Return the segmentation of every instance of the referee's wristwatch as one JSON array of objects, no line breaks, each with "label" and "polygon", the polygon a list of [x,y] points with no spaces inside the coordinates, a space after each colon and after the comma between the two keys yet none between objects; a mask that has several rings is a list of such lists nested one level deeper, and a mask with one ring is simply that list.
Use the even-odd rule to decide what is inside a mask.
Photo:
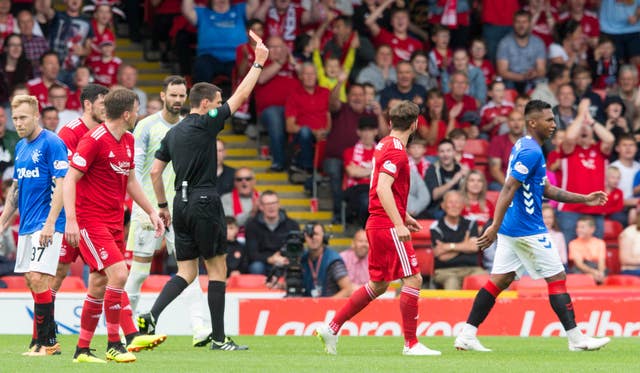
[{"label": "referee's wristwatch", "polygon": [[158,208],[168,208],[168,202],[163,202],[165,203],[158,203]]},{"label": "referee's wristwatch", "polygon": [[254,62],[252,66],[254,67],[262,70],[264,67],[264,66],[256,62]]}]

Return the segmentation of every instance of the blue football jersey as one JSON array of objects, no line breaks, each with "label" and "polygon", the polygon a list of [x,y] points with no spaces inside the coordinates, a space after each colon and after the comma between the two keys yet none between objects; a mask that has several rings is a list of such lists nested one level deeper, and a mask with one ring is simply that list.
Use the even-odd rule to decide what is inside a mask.
[{"label": "blue football jersey", "polygon": [[[20,214],[19,235],[29,234],[42,229],[49,213],[55,184],[54,178],[65,177],[69,167],[66,147],[61,139],[51,131],[43,130],[36,139],[30,142],[25,139],[20,140],[17,144],[15,150],[14,179],[17,180],[19,190],[18,199],[18,207]],[[62,210],[55,224],[55,232],[64,232],[65,224],[64,212]]]},{"label": "blue football jersey", "polygon": [[541,148],[538,143],[529,136],[525,136],[517,141],[511,151],[506,177],[513,177],[522,183],[521,187],[517,190],[511,203],[507,210],[502,224],[498,232],[512,237],[519,237],[539,234],[547,232],[542,216],[542,203],[546,179],[546,162]]}]

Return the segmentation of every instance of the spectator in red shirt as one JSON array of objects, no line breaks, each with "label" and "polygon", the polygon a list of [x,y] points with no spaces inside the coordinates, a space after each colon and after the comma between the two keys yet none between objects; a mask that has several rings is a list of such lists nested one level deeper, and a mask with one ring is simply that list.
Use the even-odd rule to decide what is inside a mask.
[{"label": "spectator in red shirt", "polygon": [[475,169],[475,156],[472,154],[464,152],[465,145],[468,138],[466,133],[463,129],[456,128],[451,131],[447,137],[449,138],[454,145],[455,155],[456,162],[470,169]]},{"label": "spectator in red shirt", "polygon": [[621,176],[620,170],[614,166],[609,166],[606,171],[606,179],[604,191],[607,193],[607,203],[602,207],[606,218],[620,222],[624,226],[628,225],[628,217],[624,207],[624,196],[622,191],[619,187]]},{"label": "spectator in red shirt", "polygon": [[291,52],[293,52],[295,39],[303,32],[303,26],[311,24],[315,21],[316,16],[312,11],[306,10],[290,0],[274,0],[272,1],[263,1],[256,12],[255,17],[261,20],[265,23],[265,34],[267,37],[278,36],[282,38]]},{"label": "spectator in red shirt", "polygon": [[429,53],[429,72],[434,78],[441,79],[442,72],[448,68],[452,61],[453,51],[449,48],[450,36],[450,30],[447,28],[436,24],[433,29],[433,37],[432,35],[433,48]]},{"label": "spectator in red shirt", "polygon": [[589,61],[591,70],[593,74],[593,78],[594,82],[593,87],[595,89],[610,89],[615,87],[620,67],[620,62],[616,56],[614,42],[609,38],[605,36],[601,36],[598,41],[598,44],[593,52],[593,58]]},{"label": "spectator in red shirt", "polygon": [[431,24],[440,24],[450,29],[451,33],[451,44],[453,48],[466,48],[468,45],[469,30],[471,9],[470,8],[470,1],[464,1],[439,0],[435,1],[429,1],[430,5],[430,15],[429,20]]},{"label": "spectator in red shirt", "polygon": [[531,13],[532,34],[541,38],[547,47],[553,42],[553,31],[558,17],[556,9],[553,8],[548,0],[530,0],[528,5],[523,8]]},{"label": "spectator in red shirt", "polygon": [[368,216],[369,194],[370,178],[373,167],[372,162],[376,143],[375,139],[378,132],[378,123],[374,120],[362,119],[358,124],[358,128],[357,132],[359,139],[355,145],[345,150],[343,156],[343,161],[345,172],[345,184],[344,197],[347,204],[347,222],[355,222],[358,226],[363,227],[367,220]]},{"label": "spectator in red shirt", "polygon": [[459,104],[454,105],[449,111],[445,105],[444,97],[441,91],[435,88],[428,91],[426,97],[426,112],[424,116],[426,123],[423,125],[419,120],[418,131],[419,136],[425,139],[427,148],[426,151],[427,156],[435,157],[438,153],[437,149],[440,142],[447,137],[450,132],[457,126],[456,118],[462,109],[463,105]]},{"label": "spectator in red shirt", "polygon": [[583,32],[586,37],[588,43],[591,48],[595,48],[598,42],[598,38],[600,35],[600,25],[596,13],[586,10],[585,7],[586,0],[568,0],[568,9],[559,15],[559,22],[565,22],[572,19],[580,23]]},{"label": "spectator in red shirt", "polygon": [[495,207],[492,202],[486,199],[487,186],[487,182],[483,173],[477,170],[472,170],[462,183],[461,193],[464,200],[464,208],[461,215],[470,220],[475,221],[478,226],[478,229],[482,229],[489,219],[493,217]]},{"label": "spectator in red shirt", "polygon": [[57,77],[60,70],[60,65],[58,55],[52,51],[48,51],[40,57],[41,77],[30,80],[27,84],[27,87],[30,95],[36,96],[39,104],[39,110],[47,106],[51,106],[48,100],[48,90],[51,85],[56,84],[66,87],[65,84],[57,80]]},{"label": "spectator in red shirt", "polygon": [[483,39],[477,38],[472,40],[470,48],[471,62],[473,65],[481,70],[485,78],[485,82],[488,88],[490,83],[494,80],[495,74],[495,68],[490,60],[486,58],[487,54],[487,50],[486,43]]},{"label": "spectator in red shirt", "polygon": [[[566,135],[561,145],[561,149],[563,156],[563,163],[562,167],[563,175],[561,187],[569,192],[580,193],[603,190],[605,186],[605,168],[614,145],[615,137],[601,124],[594,121],[589,112],[589,100],[584,100],[579,105],[577,115],[567,129]],[[575,229],[578,218],[585,213],[593,216],[596,222],[596,237],[603,237],[604,229],[604,214],[601,206],[589,206],[581,204],[570,204],[560,203],[558,215],[559,226],[568,243],[576,237]],[[595,140],[596,135],[599,141]]]},{"label": "spectator in red shirt", "polygon": [[411,141],[407,146],[407,152],[409,156],[409,163],[411,170],[415,169],[415,171],[419,174],[421,179],[425,178],[427,169],[430,165],[429,161],[426,157],[426,141],[419,137],[414,137]]},{"label": "spectator in red shirt", "polygon": [[384,117],[377,101],[373,101],[373,112],[369,112],[366,107],[365,88],[359,84],[353,84],[349,87],[346,104],[341,102],[339,97],[340,87],[345,82],[341,81],[331,92],[329,106],[332,117],[332,123],[340,123],[333,127],[327,136],[327,144],[325,148],[325,158],[323,164],[323,171],[329,176],[333,205],[334,219],[336,223],[340,221],[342,203],[343,199],[343,178],[344,174],[343,159],[344,151],[348,148],[354,146],[359,139],[357,130],[361,121],[366,120],[379,127],[388,123]]},{"label": "spectator in red shirt", "polygon": [[478,106],[476,100],[471,96],[466,94],[469,86],[469,81],[467,75],[463,72],[455,72],[451,74],[449,84],[450,88],[450,92],[444,95],[446,106],[452,108],[457,104],[462,103],[462,109],[455,119],[465,130],[470,138],[477,138],[479,134],[479,129],[480,119],[478,111]]},{"label": "spectator in red shirt", "polygon": [[377,22],[377,18],[383,13],[386,8],[397,0],[386,0],[378,6],[374,12],[369,16],[365,22],[371,31],[373,38],[374,44],[378,46],[384,44],[390,45],[394,53],[393,64],[395,65],[400,61],[409,61],[412,53],[423,48],[422,43],[408,34],[408,28],[410,23],[409,14],[407,9],[394,9],[391,13],[391,20],[392,32],[380,27]]},{"label": "spectator in red shirt", "polygon": [[115,49],[114,41],[106,39],[101,42],[99,46],[101,54],[97,56],[88,57],[86,64],[93,72],[95,83],[100,84],[106,87],[110,87],[117,83],[118,77],[118,72],[122,64],[122,60],[114,55]]},{"label": "spectator in red shirt", "polygon": [[254,93],[256,104],[256,113],[261,122],[266,128],[269,135],[272,164],[269,171],[279,172],[283,171],[286,164],[285,155],[285,145],[286,139],[284,110],[288,96],[298,85],[295,75],[295,68],[291,61],[290,53],[283,39],[277,35],[267,39],[266,44],[269,49],[269,57],[259,78]]},{"label": "spectator in red shirt", "polygon": [[[250,69],[255,60],[255,49],[256,43],[254,39],[248,36],[248,42],[240,45],[236,48],[235,81],[232,82],[234,87],[238,85]],[[264,25],[259,19],[251,19],[246,22],[247,34],[251,31],[253,32],[261,38],[264,38]],[[245,121],[251,119],[250,108],[250,101],[254,99],[252,96],[249,100],[245,101],[243,105],[233,114],[233,118],[238,118]]]},{"label": "spectator in red shirt", "polygon": [[80,95],[82,91],[89,83],[92,77],[91,70],[86,66],[81,66],[76,69],[74,76],[74,81],[76,90],[70,92],[67,103],[67,107],[71,110],[81,111]]},{"label": "spectator in red shirt", "polygon": [[490,190],[500,191],[505,181],[506,173],[509,163],[509,159],[512,147],[520,137],[524,136],[525,123],[523,113],[514,109],[508,116],[508,122],[509,132],[492,138],[489,148],[489,173],[493,179],[488,186]]},{"label": "spectator in red shirt", "polygon": [[314,146],[317,141],[325,140],[331,128],[331,118],[329,110],[329,102],[330,90],[317,86],[317,75],[314,64],[304,63],[299,74],[301,85],[291,93],[285,104],[286,132],[294,136],[294,142],[300,146],[300,155],[298,160],[292,160],[294,164],[305,171],[311,172],[313,168]]},{"label": "spectator in red shirt", "polygon": [[449,93],[449,79],[454,72],[461,72],[466,74],[468,82],[468,89],[466,93],[476,99],[477,105],[479,108],[486,100],[487,90],[487,86],[485,82],[484,76],[481,70],[470,63],[469,57],[467,51],[464,49],[458,49],[453,54],[452,63],[446,71],[442,75],[442,87],[445,93]]},{"label": "spectator in red shirt", "polygon": [[[91,50],[89,54],[88,58],[100,56],[102,55],[101,47],[100,46],[102,42],[108,40],[115,41],[115,36],[112,30],[112,24],[113,14],[111,6],[109,3],[97,2],[95,8],[93,16],[94,17],[91,21],[91,25],[93,32],[93,38],[91,38],[90,43]],[[157,32],[154,29],[154,38]],[[157,50],[157,45],[156,47],[152,50]]]},{"label": "spectator in red shirt", "polygon": [[514,105],[510,102],[505,100],[505,84],[500,80],[495,80],[489,86],[489,95],[491,99],[488,103],[483,106],[480,112],[481,120],[481,130],[489,140],[498,135],[508,131],[507,124],[507,116],[514,109]]}]

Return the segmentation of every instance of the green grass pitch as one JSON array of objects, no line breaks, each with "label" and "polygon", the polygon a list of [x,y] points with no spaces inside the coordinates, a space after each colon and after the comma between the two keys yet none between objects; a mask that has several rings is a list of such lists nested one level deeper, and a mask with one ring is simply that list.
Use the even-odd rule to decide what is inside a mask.
[{"label": "green grass pitch", "polygon": [[[444,354],[439,357],[405,357],[401,355],[403,340],[399,337],[342,337],[338,344],[338,356],[325,356],[319,341],[314,337],[273,337],[235,337],[236,342],[250,345],[250,351],[227,352],[191,347],[191,338],[170,336],[165,343],[153,351],[145,351],[137,354],[138,360],[130,364],[73,364],[72,356],[78,336],[60,336],[63,355],[44,357],[24,357],[19,354],[25,351],[29,336],[0,335],[0,372],[149,372],[332,372],[497,372],[625,372],[638,371],[640,362],[640,340],[636,338],[616,338],[602,350],[593,352],[568,352],[566,338],[482,337],[481,341],[495,352],[487,353],[457,351],[452,347],[454,338],[442,337],[420,338],[430,348],[441,350]],[[95,336],[93,346],[98,357],[103,358],[107,336]]]}]

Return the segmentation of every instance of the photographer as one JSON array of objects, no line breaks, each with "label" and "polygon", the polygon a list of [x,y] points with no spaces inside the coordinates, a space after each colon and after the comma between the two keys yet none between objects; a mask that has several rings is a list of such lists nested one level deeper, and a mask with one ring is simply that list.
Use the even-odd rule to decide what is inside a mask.
[{"label": "photographer", "polygon": [[318,223],[311,223],[306,225],[304,232],[304,237],[308,249],[303,255],[301,259],[304,290],[304,296],[323,297],[345,298],[350,296],[352,292],[352,284],[349,278],[347,269],[340,255],[334,251],[326,247],[328,241],[325,237],[324,227]]},{"label": "photographer", "polygon": [[288,264],[288,259],[281,255],[280,250],[285,243],[287,235],[291,231],[299,230],[299,224],[294,220],[287,217],[285,211],[280,209],[279,199],[276,192],[268,190],[263,192],[258,200],[259,204],[259,210],[258,214],[247,222],[245,227],[246,245],[249,262],[249,272],[253,274],[268,274],[274,265],[283,266]]}]

